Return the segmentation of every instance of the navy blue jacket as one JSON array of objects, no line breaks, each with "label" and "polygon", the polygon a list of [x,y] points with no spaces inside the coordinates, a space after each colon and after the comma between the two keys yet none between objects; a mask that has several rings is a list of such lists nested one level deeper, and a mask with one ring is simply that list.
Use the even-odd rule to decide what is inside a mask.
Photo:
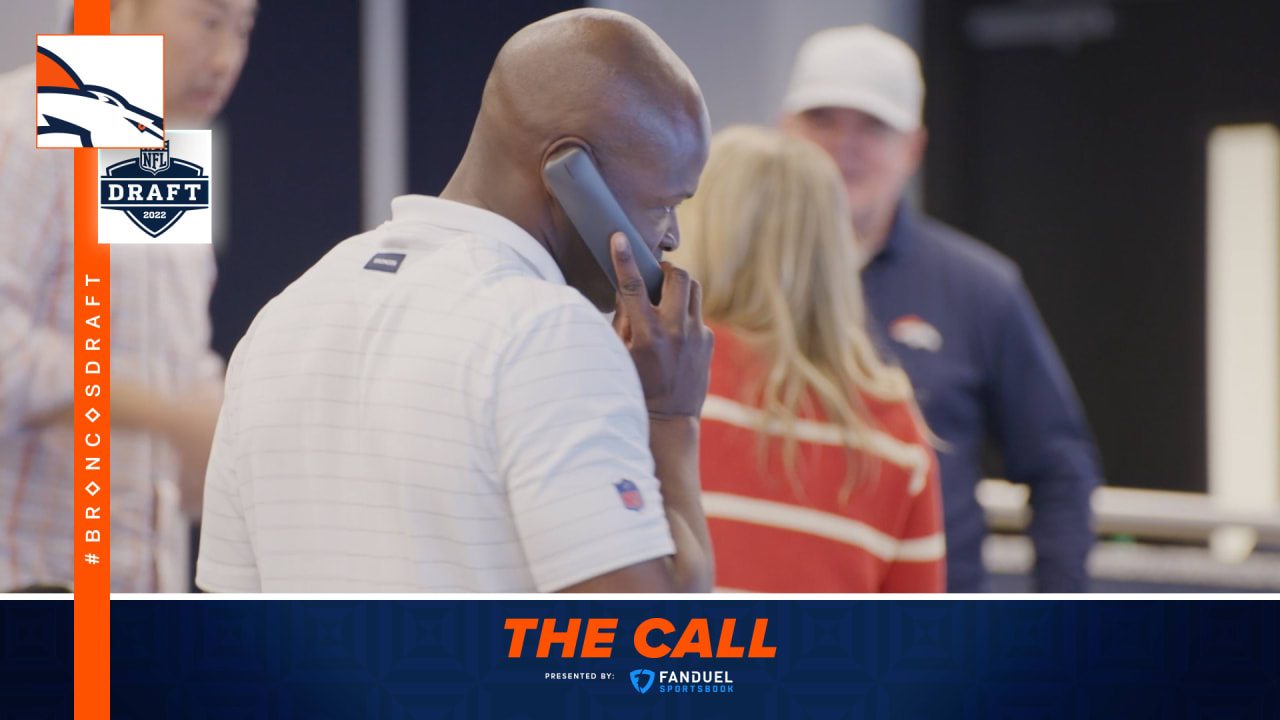
[{"label": "navy blue jacket", "polygon": [[980,550],[987,531],[983,511],[975,497],[984,440],[990,439],[1002,455],[1006,478],[1029,486],[1033,517],[1029,531],[1036,550],[1035,589],[1044,592],[1070,592],[1087,590],[1086,557],[1093,540],[1089,495],[1102,478],[1097,453],[1074,388],[1014,263],[982,243],[904,206],[900,208],[885,246],[862,273],[873,329],[890,355],[908,372],[929,428],[948,446],[939,449],[948,560],[948,591],[977,593],[988,588]]}]

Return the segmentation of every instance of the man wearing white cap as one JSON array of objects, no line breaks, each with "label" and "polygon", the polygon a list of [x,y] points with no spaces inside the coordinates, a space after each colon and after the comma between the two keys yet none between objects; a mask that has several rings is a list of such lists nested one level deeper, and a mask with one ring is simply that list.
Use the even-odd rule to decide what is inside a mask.
[{"label": "man wearing white cap", "polygon": [[1096,449],[1072,384],[1013,262],[989,247],[906,206],[902,199],[906,185],[920,164],[928,136],[922,125],[924,86],[918,58],[906,43],[872,26],[825,29],[809,38],[799,51],[782,108],[782,128],[816,142],[830,153],[843,173],[856,234],[867,259],[862,279],[871,313],[887,347],[909,374],[931,430],[946,444],[939,452],[948,550],[948,589],[953,592],[983,591],[989,586],[980,551],[988,528],[974,491],[981,476],[981,449],[988,439],[1000,450],[1007,478],[1030,486],[1033,517],[1029,531],[1036,549],[1035,588],[1051,593],[1087,590],[1086,556],[1093,540],[1089,495],[1102,477]]}]

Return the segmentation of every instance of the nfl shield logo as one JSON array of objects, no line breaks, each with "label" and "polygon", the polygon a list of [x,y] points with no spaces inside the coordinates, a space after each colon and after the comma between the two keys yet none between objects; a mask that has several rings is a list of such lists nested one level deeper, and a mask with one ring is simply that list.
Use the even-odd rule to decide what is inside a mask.
[{"label": "nfl shield logo", "polygon": [[170,167],[169,145],[169,141],[166,140],[163,149],[141,149],[138,164],[141,169],[155,175],[166,170]]},{"label": "nfl shield logo", "polygon": [[614,485],[618,492],[624,505],[628,510],[637,511],[641,510],[644,506],[644,501],[639,489],[632,481],[624,479]]}]

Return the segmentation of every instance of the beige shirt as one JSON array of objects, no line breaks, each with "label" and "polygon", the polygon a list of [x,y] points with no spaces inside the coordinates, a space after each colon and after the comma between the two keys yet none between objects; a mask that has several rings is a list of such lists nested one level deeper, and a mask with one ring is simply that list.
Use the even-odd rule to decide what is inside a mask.
[{"label": "beige shirt", "polygon": [[[73,397],[73,150],[36,149],[34,65],[0,76],[0,591],[39,583],[71,586],[73,575],[73,440],[70,424],[35,429],[30,419],[69,404]],[[209,349],[210,327],[208,305],[216,271],[210,245],[134,245],[111,247],[111,338],[113,378],[139,381],[157,392],[177,393],[221,375],[222,361]],[[116,592],[186,591],[186,524],[178,511],[177,458],[166,442],[115,427],[111,439],[111,587]]]}]

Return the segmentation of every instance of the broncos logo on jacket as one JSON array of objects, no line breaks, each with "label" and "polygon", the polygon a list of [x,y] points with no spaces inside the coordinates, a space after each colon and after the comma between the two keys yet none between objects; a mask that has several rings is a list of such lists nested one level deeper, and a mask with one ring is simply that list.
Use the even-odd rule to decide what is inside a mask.
[{"label": "broncos logo on jacket", "polygon": [[36,68],[38,135],[66,135],[65,143],[55,143],[69,146],[77,143],[82,147],[125,147],[158,146],[163,138],[163,118],[130,103],[120,94],[106,87],[85,84],[77,73],[62,59],[46,48],[38,47]]}]

